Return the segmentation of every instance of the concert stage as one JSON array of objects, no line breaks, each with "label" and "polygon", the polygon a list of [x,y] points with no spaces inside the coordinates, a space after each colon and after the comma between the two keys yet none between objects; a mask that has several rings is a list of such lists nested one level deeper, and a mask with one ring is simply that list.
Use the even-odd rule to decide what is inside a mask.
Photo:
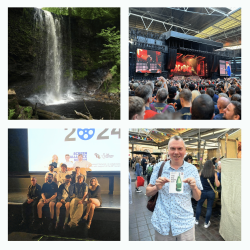
[{"label": "concert stage", "polygon": [[[130,79],[139,80],[154,80],[158,77],[163,76],[166,78],[173,78],[175,79],[180,76],[191,77],[195,77],[208,79],[214,79],[227,76],[220,70],[223,59],[231,68],[231,64],[235,59],[232,57],[227,56],[216,50],[223,48],[223,44],[221,43],[210,40],[188,35],[174,31],[168,31],[161,34],[157,34],[153,32],[144,33],[137,29],[131,28],[130,30],[129,57],[129,75]],[[150,69],[157,63],[157,70],[154,68]],[[154,55],[159,55],[158,57]]]}]

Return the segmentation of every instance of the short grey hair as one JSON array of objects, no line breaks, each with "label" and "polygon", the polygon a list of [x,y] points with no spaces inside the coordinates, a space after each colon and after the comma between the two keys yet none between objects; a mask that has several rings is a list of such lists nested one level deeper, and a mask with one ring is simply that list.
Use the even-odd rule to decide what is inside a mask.
[{"label": "short grey hair", "polygon": [[185,149],[186,147],[184,140],[179,136],[175,135],[173,136],[169,139],[168,146],[168,150],[169,148],[170,143],[173,139],[174,140],[180,141],[179,140],[183,141]]},{"label": "short grey hair", "polygon": [[225,93],[221,93],[220,92],[219,97],[224,97],[228,99],[229,99],[228,95]]},{"label": "short grey hair", "polygon": [[154,83],[151,81],[148,82],[144,85],[148,85],[151,86],[151,87],[154,92]]},{"label": "short grey hair", "polygon": [[164,102],[167,98],[168,94],[168,90],[164,88],[160,88],[157,92],[156,96],[160,103],[161,101],[161,103]]},{"label": "short grey hair", "polygon": [[191,102],[192,100],[192,92],[188,89],[183,89],[179,94],[179,98],[183,98],[186,102]]},{"label": "short grey hair", "polygon": [[136,89],[135,94],[137,96],[142,98],[143,100],[144,98],[145,105],[148,101],[148,99],[152,97],[153,91],[150,85],[142,85]]}]

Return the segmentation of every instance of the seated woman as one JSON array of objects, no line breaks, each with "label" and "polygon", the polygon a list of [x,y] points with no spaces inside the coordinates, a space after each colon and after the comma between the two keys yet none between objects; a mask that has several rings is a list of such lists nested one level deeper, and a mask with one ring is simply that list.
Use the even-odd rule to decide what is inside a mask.
[{"label": "seated woman", "polygon": [[92,220],[94,213],[95,208],[100,206],[102,202],[101,197],[101,193],[100,186],[98,182],[97,178],[94,177],[90,179],[90,182],[88,192],[88,198],[86,214],[84,217],[84,220],[87,220],[89,216],[89,222],[87,226],[88,230],[90,228],[92,221]]}]

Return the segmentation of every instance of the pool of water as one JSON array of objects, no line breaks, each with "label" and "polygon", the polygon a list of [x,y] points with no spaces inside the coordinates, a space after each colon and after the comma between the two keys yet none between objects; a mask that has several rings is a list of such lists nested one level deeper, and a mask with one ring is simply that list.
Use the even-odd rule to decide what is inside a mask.
[{"label": "pool of water", "polygon": [[78,119],[83,117],[76,115],[75,110],[85,115],[89,115],[88,110],[94,119],[99,119],[103,118],[105,120],[119,120],[120,118],[120,109],[118,105],[109,103],[94,101],[72,101],[74,102],[61,103],[61,104],[45,106],[46,105],[38,105],[37,107],[40,109],[55,113],[59,115],[65,116],[67,118]]}]

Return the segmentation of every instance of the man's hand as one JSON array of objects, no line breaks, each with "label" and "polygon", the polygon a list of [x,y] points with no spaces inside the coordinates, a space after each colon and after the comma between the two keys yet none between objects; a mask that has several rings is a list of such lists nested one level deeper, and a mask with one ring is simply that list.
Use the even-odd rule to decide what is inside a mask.
[{"label": "man's hand", "polygon": [[33,202],[35,200],[31,199],[28,199],[27,203],[29,204]]},{"label": "man's hand", "polygon": [[49,201],[50,200],[46,199],[44,201],[45,204],[49,203]]},{"label": "man's hand", "polygon": [[158,191],[162,189],[162,187],[167,183],[171,181],[165,177],[159,177],[156,181],[155,185]]},{"label": "man's hand", "polygon": [[191,189],[195,189],[196,187],[196,182],[194,177],[190,177],[183,180],[184,183],[188,183],[189,184]]},{"label": "man's hand", "polygon": [[79,204],[83,204],[83,201],[82,200],[77,203]]},{"label": "man's hand", "polygon": [[65,204],[65,201],[62,199],[61,198],[61,203]]}]

